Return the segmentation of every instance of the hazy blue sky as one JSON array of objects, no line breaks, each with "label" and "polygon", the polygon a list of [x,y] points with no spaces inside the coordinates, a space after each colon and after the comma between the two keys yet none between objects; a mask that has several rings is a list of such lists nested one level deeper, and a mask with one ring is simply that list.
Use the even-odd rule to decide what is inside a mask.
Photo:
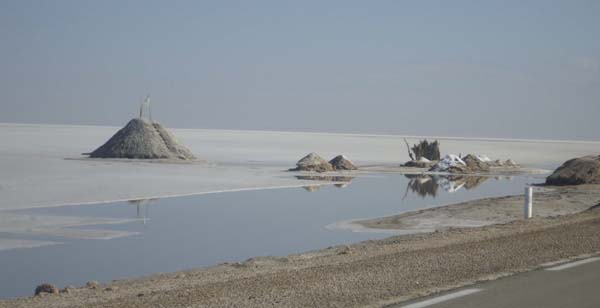
[{"label": "hazy blue sky", "polygon": [[459,136],[476,136],[600,140],[600,1],[200,1],[51,1],[1,0],[0,5],[0,122],[52,123],[122,125],[135,114],[140,100],[147,92],[152,95],[154,117],[168,126],[178,127],[322,131]]}]

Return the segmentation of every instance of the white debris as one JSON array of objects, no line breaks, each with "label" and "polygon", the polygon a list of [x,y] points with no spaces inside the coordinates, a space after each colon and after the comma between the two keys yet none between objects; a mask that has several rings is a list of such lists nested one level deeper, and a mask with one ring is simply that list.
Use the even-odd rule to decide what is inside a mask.
[{"label": "white debris", "polygon": [[491,162],[492,160],[487,156],[483,154],[481,155],[476,155],[476,158],[481,162]]},{"label": "white debris", "polygon": [[443,172],[448,170],[449,168],[459,166],[466,166],[466,164],[459,156],[452,154],[447,154],[445,157],[440,160],[437,164],[432,167],[431,171],[439,172]]}]

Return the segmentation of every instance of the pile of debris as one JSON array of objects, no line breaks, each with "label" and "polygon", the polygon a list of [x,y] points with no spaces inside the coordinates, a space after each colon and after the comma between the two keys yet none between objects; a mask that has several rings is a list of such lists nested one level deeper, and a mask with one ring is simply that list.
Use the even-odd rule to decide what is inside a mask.
[{"label": "pile of debris", "polygon": [[466,173],[467,169],[467,165],[459,156],[452,154],[447,154],[446,156],[433,166],[431,168],[429,171],[434,172],[439,172],[460,173]]},{"label": "pile of debris", "polygon": [[344,155],[339,155],[335,157],[328,162],[316,153],[311,153],[300,159],[296,164],[296,168],[289,169],[289,171],[307,171],[322,172],[344,170],[356,170],[358,169],[355,164]]},{"label": "pile of debris", "polygon": [[441,160],[430,168],[429,171],[434,172],[463,173],[461,174],[474,173],[485,173],[490,172],[493,167],[502,167],[515,168],[520,166],[510,158],[504,162],[500,160],[493,161],[488,157],[484,155],[479,155],[469,154],[463,157],[451,154],[448,154]]},{"label": "pile of debris", "polygon": [[546,184],[553,185],[569,185],[592,184],[600,184],[600,155],[596,156],[588,156],[572,159],[567,161],[553,172],[554,173],[547,177]]}]

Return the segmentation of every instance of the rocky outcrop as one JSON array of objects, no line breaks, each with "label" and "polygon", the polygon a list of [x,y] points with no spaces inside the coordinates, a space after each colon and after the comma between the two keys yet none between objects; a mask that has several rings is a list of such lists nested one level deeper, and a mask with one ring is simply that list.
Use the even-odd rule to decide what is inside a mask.
[{"label": "rocky outcrop", "polygon": [[334,170],[356,170],[358,169],[354,163],[348,159],[348,158],[343,155],[339,155],[337,156],[328,162],[332,165],[332,166]]},{"label": "rocky outcrop", "polygon": [[315,153],[311,153],[300,159],[296,164],[296,168],[290,169],[290,171],[306,171],[325,172],[334,170],[333,166],[328,162],[317,154]]},{"label": "rocky outcrop", "polygon": [[588,156],[572,159],[567,161],[554,171],[554,173],[547,177],[546,184],[553,185],[569,185],[592,184],[600,184],[600,155],[598,156]]},{"label": "rocky outcrop", "polygon": [[93,158],[117,158],[140,159],[170,159],[191,160],[196,159],[192,152],[177,142],[173,136],[161,125],[155,122],[140,118],[130,120],[127,125],[120,130],[104,144],[88,155]]}]

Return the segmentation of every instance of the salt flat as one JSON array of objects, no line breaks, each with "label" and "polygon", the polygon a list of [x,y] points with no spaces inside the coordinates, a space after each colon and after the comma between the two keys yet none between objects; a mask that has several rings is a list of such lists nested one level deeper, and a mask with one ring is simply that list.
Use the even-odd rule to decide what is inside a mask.
[{"label": "salt flat", "polygon": [[[90,152],[102,144],[117,131],[118,127],[57,125],[11,124],[0,124],[0,141],[3,146],[0,150],[0,210],[102,202],[240,190],[300,186],[306,185],[307,181],[300,181],[291,174],[283,171],[309,152],[317,152],[327,158],[343,153],[360,165],[396,165],[408,159],[402,136],[259,131],[244,131],[197,129],[172,129],[174,135],[200,158],[209,162],[200,164],[173,164],[126,161],[81,159],[81,153]],[[491,139],[440,138],[442,153],[475,153],[486,154],[492,158],[511,158],[524,165],[537,166],[556,165],[569,158],[600,152],[600,142]],[[410,137],[409,141],[416,142],[419,137]]]}]

